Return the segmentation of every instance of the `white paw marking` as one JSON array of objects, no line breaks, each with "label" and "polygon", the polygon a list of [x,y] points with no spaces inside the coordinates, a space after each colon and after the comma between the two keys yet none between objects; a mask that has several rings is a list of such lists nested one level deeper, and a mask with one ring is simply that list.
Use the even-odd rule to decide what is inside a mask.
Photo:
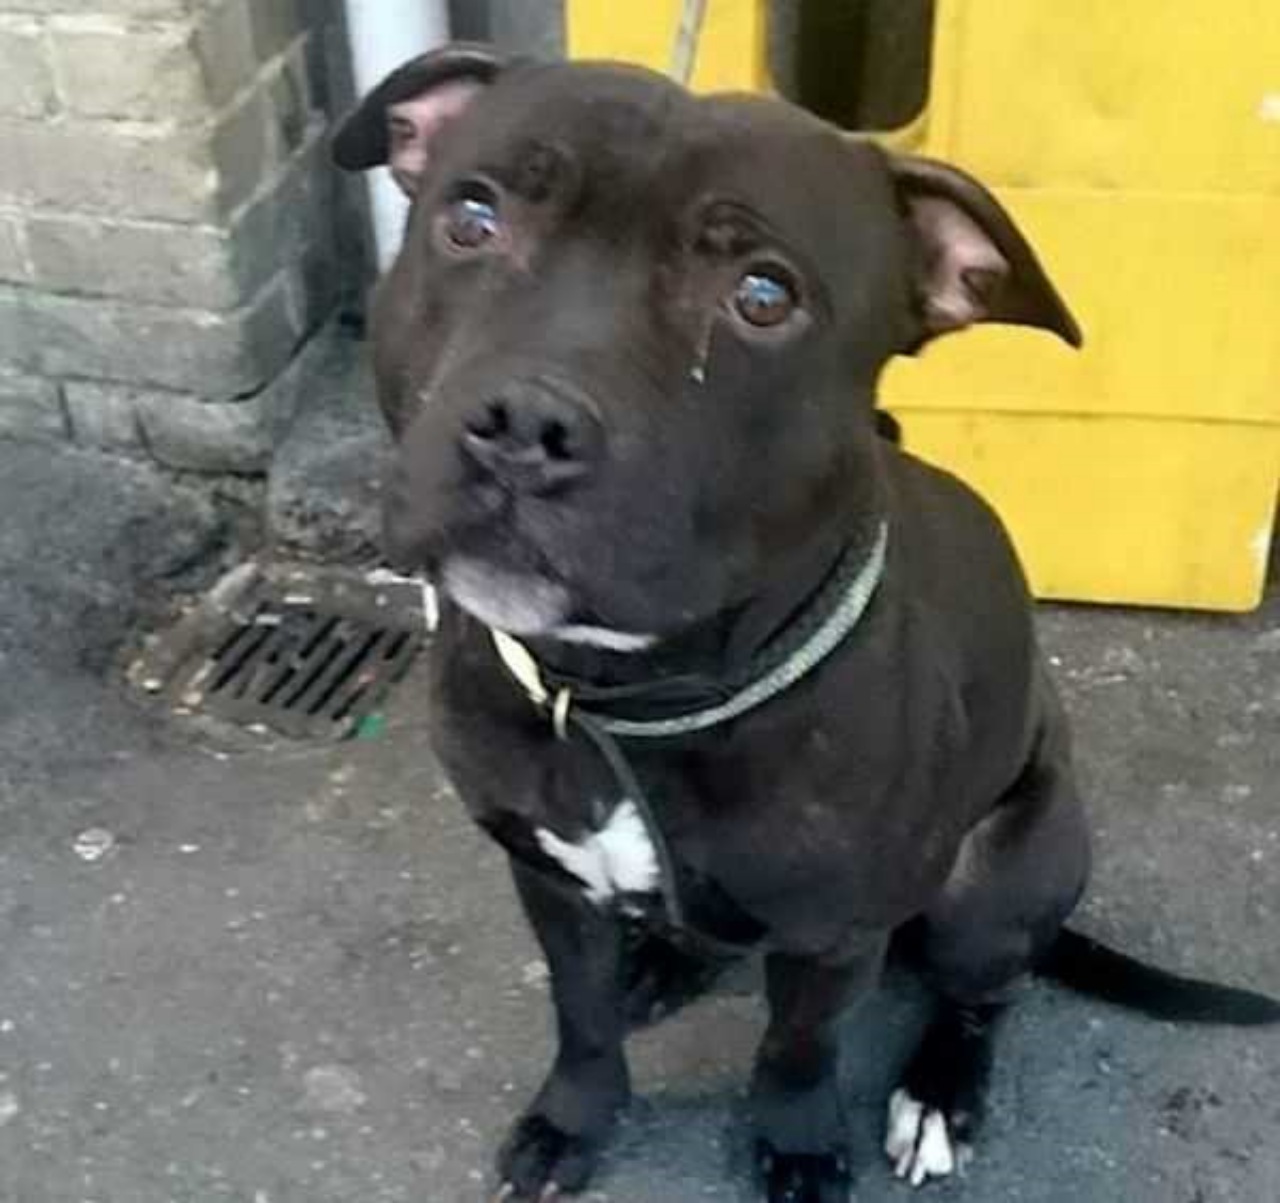
[{"label": "white paw marking", "polygon": [[638,808],[632,800],[624,799],[613,812],[604,827],[576,843],[565,840],[548,829],[538,828],[535,834],[542,850],[583,883],[587,897],[593,904],[604,905],[617,893],[649,893],[657,888],[660,875],[656,852]]},{"label": "white paw marking", "polygon": [[909,1181],[913,1187],[920,1187],[931,1178],[942,1178],[963,1170],[972,1154],[968,1147],[954,1141],[942,1112],[928,1108],[902,1088],[892,1094],[889,1106],[888,1129],[884,1149],[894,1168],[895,1177]]}]

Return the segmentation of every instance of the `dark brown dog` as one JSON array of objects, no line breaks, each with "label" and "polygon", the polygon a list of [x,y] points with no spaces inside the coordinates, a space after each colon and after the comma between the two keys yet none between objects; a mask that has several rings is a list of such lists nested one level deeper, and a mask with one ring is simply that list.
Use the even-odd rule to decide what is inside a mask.
[{"label": "dark brown dog", "polygon": [[687,999],[734,955],[763,950],[771,1019],[755,1066],[752,1099],[764,1189],[774,1203],[845,1199],[851,1177],[836,1072],[836,1018],[874,983],[892,937],[912,947],[937,996],[937,1015],[890,1105],[886,1148],[899,1174],[917,1184],[956,1169],[980,1118],[995,1016],[1036,967],[1167,1016],[1261,1021],[1280,1012],[1256,996],[1179,982],[1061,930],[1085,886],[1090,854],[1061,708],[1035,644],[1027,587],[1001,523],[972,491],[875,434],[875,383],[889,358],[980,321],[1021,322],[1078,344],[1078,328],[1008,214],[980,184],[945,165],[886,154],[778,101],[735,96],[696,98],[651,72],[617,66],[504,64],[479,47],[456,47],[414,60],[368,99],[337,136],[336,159],[354,170],[390,161],[415,201],[401,256],[376,297],[375,344],[380,401],[401,445],[386,521],[395,558],[438,579],[448,601],[433,658],[435,747],[473,815],[509,849],[517,886],[551,968],[561,1047],[550,1075],[499,1155],[504,1194],[538,1198],[583,1187],[628,1090],[626,1026]]}]

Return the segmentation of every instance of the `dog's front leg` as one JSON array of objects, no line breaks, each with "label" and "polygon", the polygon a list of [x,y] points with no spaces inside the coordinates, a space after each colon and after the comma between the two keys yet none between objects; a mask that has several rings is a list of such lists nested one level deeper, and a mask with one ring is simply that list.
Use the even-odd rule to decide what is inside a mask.
[{"label": "dog's front leg", "polygon": [[622,936],[615,916],[598,908],[571,887],[513,860],[512,869],[521,900],[548,963],[558,1031],[556,1060],[542,1088],[511,1132],[497,1157],[502,1186],[499,1196],[550,1200],[561,1193],[583,1190],[595,1167],[602,1147],[631,1092],[623,1045],[625,1030],[622,1003]]},{"label": "dog's front leg", "polygon": [[751,1096],[758,1164],[769,1203],[847,1203],[852,1177],[846,1146],[846,1117],[838,1086],[838,1020],[850,1004],[875,983],[889,939],[884,933],[860,933],[824,955],[770,954],[765,965],[770,1018],[757,1058]]}]

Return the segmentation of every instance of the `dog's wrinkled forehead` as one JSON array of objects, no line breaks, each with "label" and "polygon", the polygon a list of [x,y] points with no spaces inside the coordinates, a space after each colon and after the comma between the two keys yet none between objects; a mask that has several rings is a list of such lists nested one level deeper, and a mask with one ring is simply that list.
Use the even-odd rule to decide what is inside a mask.
[{"label": "dog's wrinkled forehead", "polygon": [[746,95],[694,96],[653,72],[621,65],[559,64],[522,67],[502,76],[481,101],[447,164],[456,172],[471,169],[493,175],[503,186],[536,202],[554,192],[578,202],[575,219],[618,226],[628,213],[675,215],[701,199],[721,199],[739,203],[801,249],[825,257],[868,217],[883,220],[894,214],[891,183],[881,155],[871,147],[851,146],[831,127],[793,106]]},{"label": "dog's wrinkled forehead", "polygon": [[498,181],[519,191],[530,190],[539,182],[525,179],[535,161],[559,160],[581,175],[589,169],[596,181],[643,177],[652,167],[652,158],[668,149],[695,107],[690,97],[661,77],[637,68],[540,65],[523,65],[505,72],[481,99],[453,144],[450,167],[470,166],[503,177]]},{"label": "dog's wrinkled forehead", "polygon": [[486,134],[492,139],[536,137],[559,142],[588,157],[625,160],[668,139],[693,120],[698,107],[696,99],[660,75],[631,65],[555,64],[519,65],[500,76],[487,99]]}]

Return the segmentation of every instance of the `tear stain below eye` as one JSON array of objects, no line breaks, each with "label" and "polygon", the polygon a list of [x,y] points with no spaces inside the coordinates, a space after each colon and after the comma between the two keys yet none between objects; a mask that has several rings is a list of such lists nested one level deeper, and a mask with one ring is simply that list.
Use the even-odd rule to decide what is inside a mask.
[{"label": "tear stain below eye", "polygon": [[715,321],[715,314],[711,313],[707,317],[695,351],[695,355],[689,371],[689,378],[699,385],[704,385],[706,381],[708,364]]}]

